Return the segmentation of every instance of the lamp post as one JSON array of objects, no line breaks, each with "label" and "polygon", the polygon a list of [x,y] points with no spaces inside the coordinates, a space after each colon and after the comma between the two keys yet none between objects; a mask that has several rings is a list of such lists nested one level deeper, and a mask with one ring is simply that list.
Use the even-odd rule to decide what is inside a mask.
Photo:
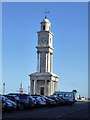
[{"label": "lamp post", "polygon": [[3,96],[5,93],[5,83],[3,83]]}]

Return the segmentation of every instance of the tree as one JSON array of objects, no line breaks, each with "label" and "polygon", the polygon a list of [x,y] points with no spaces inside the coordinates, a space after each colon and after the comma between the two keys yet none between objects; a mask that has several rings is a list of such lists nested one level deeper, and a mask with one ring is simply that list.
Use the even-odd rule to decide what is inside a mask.
[{"label": "tree", "polygon": [[77,91],[78,90],[75,90],[71,91],[75,94],[73,95],[76,95]]}]

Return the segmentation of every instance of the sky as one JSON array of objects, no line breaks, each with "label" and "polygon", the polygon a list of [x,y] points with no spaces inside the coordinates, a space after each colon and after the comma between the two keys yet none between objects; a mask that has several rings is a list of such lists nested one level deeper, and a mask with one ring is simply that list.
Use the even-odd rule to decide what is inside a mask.
[{"label": "sky", "polygon": [[54,2],[15,2],[11,3],[9,2],[5,2],[7,3],[2,3],[2,84],[5,83],[5,93],[14,92],[16,92],[20,87],[21,82],[22,84],[25,92],[28,93],[28,87],[30,84],[30,80],[29,75],[37,71],[37,52],[36,48],[38,40],[37,31],[40,31],[40,22],[42,22],[45,16],[44,11],[46,7],[50,12],[47,16],[47,17],[51,23],[51,32],[54,33],[53,42],[54,51],[53,56],[53,73],[57,74],[59,76],[58,83],[58,90],[63,91],[71,91],[75,89],[77,90],[77,96],[80,95],[83,97],[88,97],[88,3],[86,2]]}]

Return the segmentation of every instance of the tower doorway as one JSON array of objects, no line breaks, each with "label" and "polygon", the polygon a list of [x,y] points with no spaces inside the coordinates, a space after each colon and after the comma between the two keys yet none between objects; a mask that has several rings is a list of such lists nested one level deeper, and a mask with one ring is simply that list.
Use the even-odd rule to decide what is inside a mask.
[{"label": "tower doorway", "polygon": [[40,94],[43,95],[44,95],[44,87],[41,87],[40,90]]}]

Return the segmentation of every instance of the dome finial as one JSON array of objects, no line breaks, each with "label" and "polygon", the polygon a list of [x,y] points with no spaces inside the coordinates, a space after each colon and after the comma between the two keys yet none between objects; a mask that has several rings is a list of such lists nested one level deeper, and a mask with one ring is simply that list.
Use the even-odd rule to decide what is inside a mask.
[{"label": "dome finial", "polygon": [[46,8],[44,14],[45,12],[45,19],[47,19],[47,18],[46,14],[51,12],[47,11],[47,10]]},{"label": "dome finial", "polygon": [[45,19],[47,19],[47,16],[45,16]]}]

